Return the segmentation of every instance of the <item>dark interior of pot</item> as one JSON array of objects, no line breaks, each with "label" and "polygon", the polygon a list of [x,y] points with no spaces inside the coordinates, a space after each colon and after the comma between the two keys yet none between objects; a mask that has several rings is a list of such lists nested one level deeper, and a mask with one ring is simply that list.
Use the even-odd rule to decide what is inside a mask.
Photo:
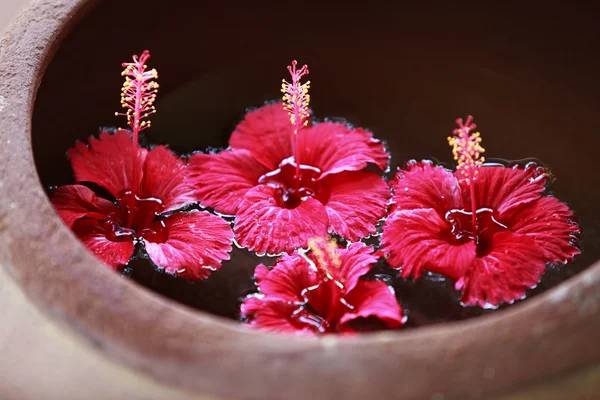
[{"label": "dark interior of pot", "polygon": [[[156,104],[158,112],[145,136],[146,143],[165,143],[180,154],[213,147],[226,147],[229,135],[247,108],[279,97],[280,81],[288,76],[285,68],[294,58],[310,66],[312,108],[318,117],[342,117],[355,125],[367,128],[389,144],[393,170],[410,159],[433,159],[449,164],[453,159],[446,140],[456,118],[473,114],[482,133],[488,159],[520,160],[532,157],[551,168],[555,179],[549,190],[573,209],[583,228],[581,239],[582,254],[569,266],[549,267],[540,284],[529,292],[528,298],[560,283],[600,259],[600,179],[595,159],[600,139],[600,120],[595,116],[600,97],[599,62],[595,57],[600,36],[591,10],[548,4],[511,7],[485,1],[472,8],[441,2],[427,5],[373,0],[367,3],[307,1],[299,4],[292,2],[235,2],[220,5],[188,0],[168,3],[156,0],[130,0],[125,7],[121,0],[103,0],[78,24],[59,48],[41,82],[33,119],[33,149],[42,184],[47,187],[72,183],[73,176],[64,152],[76,142],[98,133],[99,127],[124,125],[124,121],[113,114],[119,109],[120,63],[147,48],[152,51],[151,65],[159,70],[161,90]],[[235,247],[232,259],[205,281],[191,284],[156,271],[142,261],[126,271],[138,283],[197,309],[236,319],[240,298],[256,290],[251,275],[260,258]],[[451,282],[433,276],[417,282],[400,280],[381,264],[376,272],[389,272],[399,300],[409,312],[408,327],[471,317],[490,311],[462,307]]]}]

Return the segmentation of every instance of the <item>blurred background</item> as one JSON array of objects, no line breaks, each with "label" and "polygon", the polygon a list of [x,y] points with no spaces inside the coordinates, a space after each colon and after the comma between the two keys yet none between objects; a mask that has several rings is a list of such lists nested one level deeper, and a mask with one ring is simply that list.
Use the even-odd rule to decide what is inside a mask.
[{"label": "blurred background", "polygon": [[29,0],[0,0],[0,33],[4,32],[10,20],[15,16],[19,9],[23,7],[27,2]]}]

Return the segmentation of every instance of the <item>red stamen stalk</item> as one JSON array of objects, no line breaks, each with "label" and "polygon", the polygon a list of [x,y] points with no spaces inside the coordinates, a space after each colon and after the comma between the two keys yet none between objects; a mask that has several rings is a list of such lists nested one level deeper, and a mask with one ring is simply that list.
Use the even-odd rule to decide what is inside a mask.
[{"label": "red stamen stalk", "polygon": [[310,87],[310,80],[303,84],[300,83],[302,76],[310,74],[307,65],[298,70],[296,69],[297,61],[293,60],[291,66],[287,67],[293,81],[289,83],[284,79],[282,84],[282,88],[284,107],[290,117],[290,121],[293,126],[293,135],[292,139],[293,153],[296,169],[295,179],[296,183],[296,190],[299,190],[300,180],[300,165],[298,143],[298,135],[301,129],[308,125],[308,121],[309,113],[308,109],[310,98],[308,91]]},{"label": "red stamen stalk", "polygon": [[474,176],[473,171],[470,172],[469,182],[470,196],[470,200],[472,212],[472,227],[474,235],[477,236],[477,218],[476,214],[477,210],[475,195],[475,191],[474,186],[471,182],[475,179]]},{"label": "red stamen stalk", "polygon": [[126,113],[116,113],[116,115],[121,115],[127,117],[128,124],[131,128],[133,145],[132,158],[132,178],[130,191],[129,208],[127,227],[131,227],[133,220],[133,216],[136,198],[137,184],[139,177],[138,164],[137,159],[139,155],[139,133],[143,130],[151,127],[151,121],[141,121],[156,112],[154,104],[159,85],[154,80],[158,78],[157,70],[153,69],[148,72],[146,62],[150,57],[149,50],[145,50],[141,56],[134,55],[132,63],[123,63],[124,70],[121,75],[125,77],[121,95],[121,106],[127,110]]}]

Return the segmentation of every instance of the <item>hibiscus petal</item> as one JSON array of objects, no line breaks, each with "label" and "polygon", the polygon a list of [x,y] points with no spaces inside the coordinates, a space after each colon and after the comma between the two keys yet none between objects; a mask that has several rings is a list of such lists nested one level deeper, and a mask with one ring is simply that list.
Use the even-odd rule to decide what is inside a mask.
[{"label": "hibiscus petal", "polygon": [[[476,203],[478,208],[491,208],[496,210],[501,214],[505,213],[520,205],[539,199],[544,190],[547,177],[546,172],[534,164],[529,164],[524,168],[517,166],[511,168],[500,166],[483,166],[477,169],[479,172],[474,182],[475,189]],[[463,185],[465,192],[469,197],[469,190],[464,183]],[[468,204],[464,206],[470,209]]]},{"label": "hibiscus petal", "polygon": [[87,219],[76,221],[73,227],[73,231],[90,251],[97,257],[117,271],[128,263],[134,252],[134,245],[131,236],[122,241],[116,241],[110,240],[107,236],[108,232],[104,228],[97,220]]},{"label": "hibiscus petal", "polygon": [[581,230],[571,211],[566,204],[553,197],[542,197],[530,203],[526,207],[522,207],[516,212],[511,215],[511,229],[517,233],[531,237],[544,252],[544,256],[547,261],[553,263],[567,263],[582,251],[576,245]]},{"label": "hibiscus petal", "polygon": [[504,302],[509,303],[523,297],[527,289],[534,287],[539,281],[546,268],[546,260],[543,249],[538,246],[533,238],[526,235],[517,234],[512,232],[500,232],[493,236],[492,250],[486,255],[476,259],[472,269],[462,278],[458,279],[455,285],[456,289],[463,291],[462,302],[467,305],[478,305],[482,307],[496,306]]},{"label": "hibiscus petal", "polygon": [[190,168],[190,179],[195,189],[194,196],[204,206],[213,208],[220,213],[230,215],[235,215],[246,193],[257,184],[260,177],[269,171],[254,159],[248,150],[227,150],[217,154],[207,154],[197,153],[192,155],[189,160]]},{"label": "hibiscus petal", "polygon": [[234,149],[244,149],[249,151],[255,159],[269,170],[273,170],[277,169],[281,161],[292,155],[291,138],[293,130],[287,111],[284,110],[282,103],[276,102],[251,111],[246,114],[243,120],[236,127],[229,140],[229,145]]},{"label": "hibiscus petal", "polygon": [[392,211],[396,209],[406,210],[424,208],[430,208],[434,209],[442,216],[449,210],[463,207],[460,198],[460,189],[457,181],[452,172],[440,166],[436,166],[432,163],[428,161],[422,161],[420,162],[410,161],[405,170],[399,170],[394,178],[390,183],[393,190],[392,207]]},{"label": "hibiscus petal", "polygon": [[358,171],[364,169],[368,163],[373,163],[382,170],[386,170],[389,163],[389,156],[382,142],[373,138],[372,133],[360,128],[354,129],[343,123],[327,122],[322,122],[300,131],[298,135],[299,157],[301,164],[313,166],[320,169],[323,177],[345,171]]},{"label": "hibiscus petal", "polygon": [[164,211],[171,211],[196,201],[193,195],[191,186],[187,177],[187,168],[185,162],[174,154],[164,146],[157,146],[148,152],[144,164],[143,178],[138,191],[137,196],[141,198],[156,198],[161,200],[164,207]]},{"label": "hibiscus petal", "polygon": [[[133,166],[132,160],[133,144],[130,132],[124,130],[120,130],[115,133],[102,132],[98,139],[90,138],[89,145],[79,142],[72,148],[68,150],[68,158],[70,159],[76,182],[93,182],[108,190],[115,198],[119,198],[123,191],[130,190],[132,186],[131,181]],[[140,172],[147,152],[145,149],[139,148],[138,153],[138,166]],[[141,171],[138,177],[141,181]]]},{"label": "hibiscus petal", "polygon": [[339,259],[341,265],[339,275],[343,280],[346,292],[352,291],[357,284],[360,278],[371,270],[373,264],[378,261],[378,257],[374,255],[374,248],[361,242],[351,243],[347,248],[341,250]]},{"label": "hibiscus petal", "polygon": [[76,221],[82,218],[91,218],[99,220],[106,220],[109,214],[116,211],[117,207],[111,202],[105,199],[97,197],[95,193],[84,185],[65,185],[57,188],[52,194],[51,201],[60,216],[67,226],[71,228]]},{"label": "hibiscus petal", "polygon": [[271,269],[261,264],[256,267],[254,275],[261,293],[271,299],[276,299],[289,302],[304,302],[303,291],[307,288],[313,286],[316,282],[316,274],[310,267],[306,258],[296,253],[289,255],[283,255]]},{"label": "hibiscus petal", "polygon": [[241,313],[242,317],[248,320],[249,325],[265,330],[269,331],[285,333],[293,333],[301,335],[313,335],[318,332],[320,327],[319,322],[322,322],[320,318],[299,306],[292,303],[279,300],[269,300],[259,295],[246,297],[241,306]]},{"label": "hibiscus petal", "polygon": [[388,254],[388,263],[394,268],[402,268],[402,278],[408,278],[412,274],[415,278],[419,278],[424,270],[441,273],[454,279],[462,277],[472,266],[476,256],[476,244],[472,241],[463,244],[453,239],[450,226],[440,218],[437,212],[432,209],[414,209],[412,210],[397,210],[389,216],[383,229],[381,244],[384,253]]},{"label": "hibiscus petal", "polygon": [[356,241],[362,238],[376,233],[376,226],[378,221],[385,216],[390,196],[389,188],[384,179],[375,173],[355,171],[356,172],[345,172],[329,176],[322,183],[329,191],[329,196],[325,203],[325,207],[329,218],[329,230],[351,241]]},{"label": "hibiscus petal", "polygon": [[405,323],[402,310],[396,299],[395,295],[388,285],[381,281],[371,281],[363,280],[358,282],[355,288],[345,296],[346,302],[353,307],[352,310],[344,314],[340,319],[339,324],[343,325],[359,318],[375,317],[384,322],[391,329],[397,328]]},{"label": "hibiscus petal", "polygon": [[156,242],[144,239],[146,252],[156,265],[163,268],[169,273],[178,275],[192,281],[204,279],[209,276],[212,271],[220,268],[221,261],[229,259],[229,253],[232,248],[233,235],[229,224],[219,217],[206,212],[193,211],[188,213],[175,213],[163,220],[168,230],[168,236],[164,242]]},{"label": "hibiscus petal", "polygon": [[317,273],[312,269],[305,256],[295,253],[291,255],[283,255],[271,270],[262,264],[255,269],[255,278],[261,293],[247,297],[242,304],[241,311],[242,317],[248,320],[250,324],[267,330],[283,332],[292,332],[308,334],[326,329],[327,321],[304,308],[305,299],[304,294],[308,288],[314,287],[318,281]]},{"label": "hibiscus petal", "polygon": [[261,185],[249,190],[240,206],[235,222],[234,232],[237,240],[240,245],[258,253],[278,254],[284,252],[291,252],[296,248],[306,247],[308,240],[315,237],[323,237],[327,231],[328,217],[324,206],[318,201],[313,198],[307,198],[297,207],[292,209],[282,208],[277,205],[274,197],[275,189],[268,186]]}]

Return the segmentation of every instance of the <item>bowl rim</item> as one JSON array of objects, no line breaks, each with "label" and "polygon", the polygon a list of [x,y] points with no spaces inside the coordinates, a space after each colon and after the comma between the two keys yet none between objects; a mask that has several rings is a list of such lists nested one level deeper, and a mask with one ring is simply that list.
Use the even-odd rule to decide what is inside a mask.
[{"label": "bowl rim", "polygon": [[[474,319],[406,331],[373,333],[355,338],[326,337],[314,339],[256,332],[232,321],[189,309],[118,276],[91,255],[55,213],[38,178],[31,146],[32,116],[37,89],[47,67],[62,40],[99,0],[33,0],[13,23],[0,42],[0,182],[0,263],[35,304],[55,321],[76,331],[90,344],[109,357],[147,374],[165,384],[224,398],[259,398],[295,399],[312,396],[316,399],[344,398],[351,399],[367,396],[386,396],[401,389],[405,398],[428,398],[435,394],[482,396],[509,391],[537,379],[560,373],[600,360],[600,348],[588,345],[600,330],[600,261],[583,272],[541,295],[501,312]],[[225,380],[235,380],[235,385],[224,384]]]}]

